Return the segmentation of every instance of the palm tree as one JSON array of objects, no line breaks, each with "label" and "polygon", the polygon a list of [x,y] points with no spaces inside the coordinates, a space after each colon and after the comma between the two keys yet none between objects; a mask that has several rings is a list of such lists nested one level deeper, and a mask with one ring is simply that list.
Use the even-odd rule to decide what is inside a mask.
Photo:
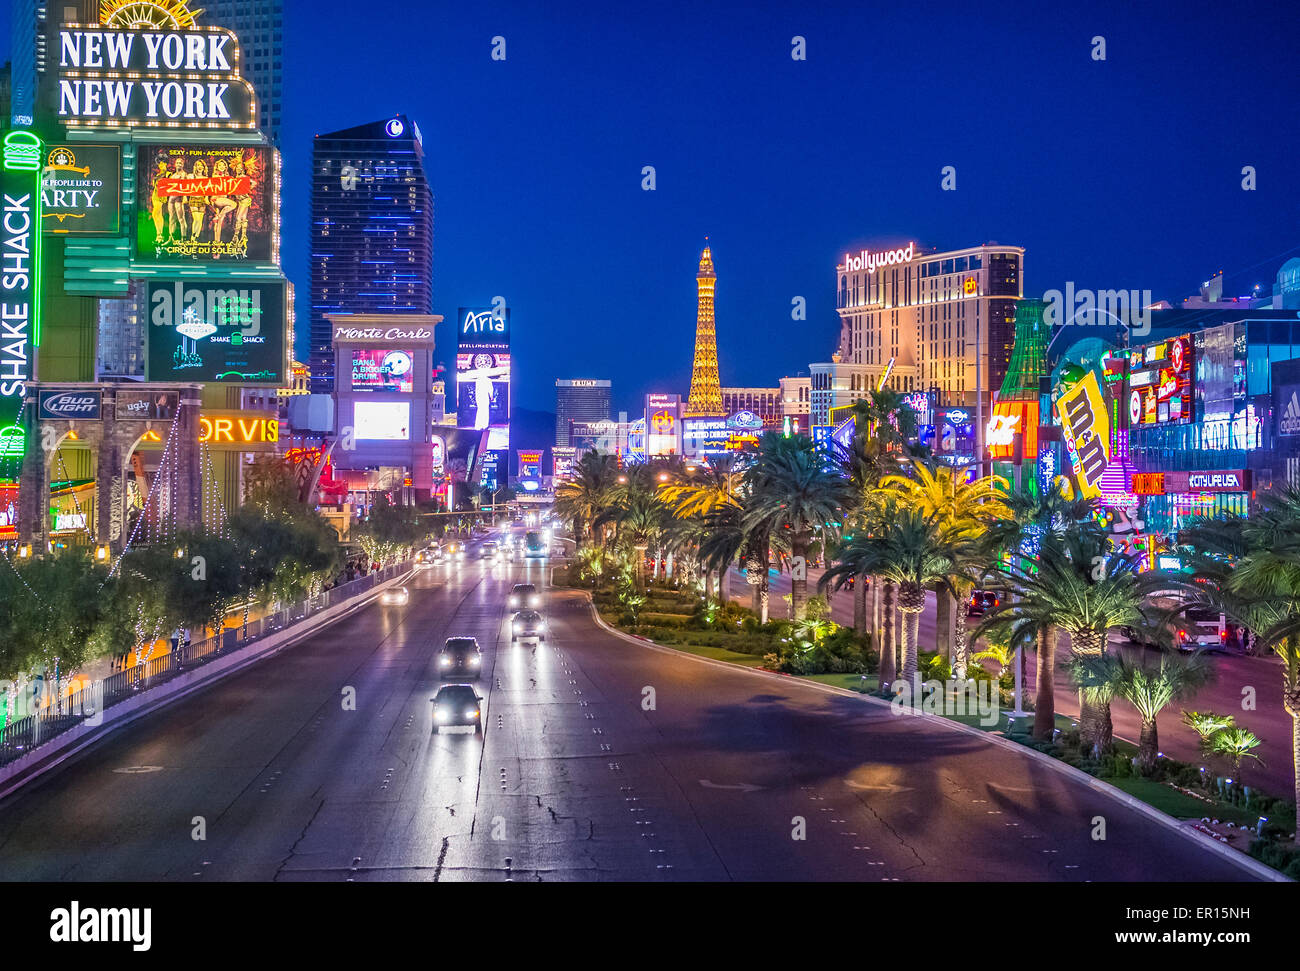
[{"label": "palm tree", "polygon": [[694,524],[685,535],[691,538],[700,561],[712,581],[712,574],[717,573],[719,597],[726,600],[727,575],[746,539],[739,523],[739,514],[742,509],[740,498],[742,468],[735,456],[727,455],[678,471],[677,476],[659,488],[659,497],[671,510],[677,520]]},{"label": "palm tree", "polygon": [[583,454],[574,467],[572,475],[557,487],[554,508],[558,515],[572,524],[575,545],[581,547],[584,537],[583,527],[594,520],[605,509],[610,489],[615,485],[618,473],[616,457],[594,450]]},{"label": "palm tree", "polygon": [[1141,722],[1137,760],[1139,768],[1147,775],[1154,769],[1159,752],[1157,717],[1166,706],[1193,693],[1210,679],[1212,671],[1201,652],[1185,654],[1175,649],[1164,649],[1154,654],[1141,649],[1122,649],[1116,654],[1076,658],[1074,666],[1076,679],[1081,685],[1098,686],[1127,700],[1139,714]]},{"label": "palm tree", "polygon": [[[1001,568],[1016,597],[988,612],[980,631],[1007,616],[1029,617],[1040,632],[1034,733],[1036,738],[1049,738],[1054,726],[1054,704],[1055,628],[1070,635],[1073,655],[1086,661],[1104,656],[1110,630],[1120,626],[1140,626],[1147,623],[1135,577],[1135,561],[1115,554],[1107,557],[1090,534],[1068,533],[1063,537],[1050,532],[1043,537],[1036,561],[1017,557]],[[1085,745],[1097,757],[1111,747],[1110,691],[1106,683],[1080,685],[1080,732]]]},{"label": "palm tree", "polygon": [[[806,564],[806,554],[815,529],[833,536],[838,534],[840,520],[853,498],[851,485],[840,473],[823,449],[806,436],[796,435],[789,438],[769,432],[762,439],[754,463],[744,472],[744,481],[750,491],[741,523],[747,531],[788,534],[792,561],[802,558]],[[807,595],[806,565],[801,575],[792,575],[791,602],[794,619],[803,620]]]},{"label": "palm tree", "polygon": [[644,465],[630,468],[617,476],[616,484],[607,490],[605,509],[592,520],[593,528],[612,523],[615,528],[615,543],[630,546],[634,557],[633,570],[638,593],[645,591],[645,553],[662,538],[669,524],[669,510],[658,495],[654,470]]},{"label": "palm tree", "polygon": [[957,540],[944,535],[937,516],[927,515],[919,508],[895,506],[893,515],[882,530],[883,560],[882,574],[898,584],[898,609],[903,614],[902,635],[902,661],[899,676],[917,692],[916,678],[918,659],[919,616],[925,605],[925,589],[929,586],[941,582],[950,570],[951,551]]}]

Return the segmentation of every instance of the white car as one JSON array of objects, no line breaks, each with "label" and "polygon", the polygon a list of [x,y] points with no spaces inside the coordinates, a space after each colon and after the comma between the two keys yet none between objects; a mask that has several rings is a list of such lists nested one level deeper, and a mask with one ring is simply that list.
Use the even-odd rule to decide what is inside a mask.
[{"label": "white car", "polygon": [[385,605],[409,605],[410,595],[408,588],[404,586],[394,586],[383,591],[380,598],[381,603]]}]

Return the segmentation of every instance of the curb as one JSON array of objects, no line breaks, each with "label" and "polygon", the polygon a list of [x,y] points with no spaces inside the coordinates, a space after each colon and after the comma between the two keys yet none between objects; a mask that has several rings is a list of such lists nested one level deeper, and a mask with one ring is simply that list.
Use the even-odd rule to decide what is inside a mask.
[{"label": "curb", "polygon": [[59,735],[46,746],[41,746],[0,769],[0,802],[48,773],[79,753],[105,739],[116,729],[128,725],[220,680],[293,646],[302,640],[367,605],[387,587],[409,580],[414,573],[413,568],[375,586],[348,602],[335,605],[304,622],[276,632],[237,651],[181,674],[135,697],[103,710],[103,721],[93,726],[81,724]]},{"label": "curb", "polygon": [[[916,716],[1029,757],[1079,783],[1126,806],[1160,825],[1185,837],[1203,849],[1213,852],[1259,879],[1271,882],[1295,882],[1283,874],[1235,849],[1228,847],[1102,780],[1030,747],[930,713],[917,710]],[[788,684],[793,678],[789,676],[704,657],[663,645],[613,628],[600,615],[588,591],[578,590],[586,600],[597,626],[631,644],[733,671],[738,671],[768,680],[776,679]],[[891,703],[883,699],[814,681],[798,679],[799,683],[823,692],[852,698],[891,709]]]}]

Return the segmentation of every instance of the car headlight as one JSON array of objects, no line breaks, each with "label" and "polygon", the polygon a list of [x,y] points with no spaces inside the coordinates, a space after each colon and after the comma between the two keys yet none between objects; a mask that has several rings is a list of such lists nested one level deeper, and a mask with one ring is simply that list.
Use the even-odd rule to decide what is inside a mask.
[{"label": "car headlight", "polygon": [[450,658],[446,656],[442,656],[439,663],[443,666],[446,666],[450,664]]},{"label": "car headlight", "polygon": [[480,664],[482,659],[477,655],[473,655],[469,657],[469,662],[471,666],[476,666]]},{"label": "car headlight", "polygon": [[465,718],[477,718],[479,714],[477,710],[468,710],[465,714]]},{"label": "car headlight", "polygon": [[435,710],[435,718],[437,721],[444,722],[450,720],[450,712],[444,709]]}]

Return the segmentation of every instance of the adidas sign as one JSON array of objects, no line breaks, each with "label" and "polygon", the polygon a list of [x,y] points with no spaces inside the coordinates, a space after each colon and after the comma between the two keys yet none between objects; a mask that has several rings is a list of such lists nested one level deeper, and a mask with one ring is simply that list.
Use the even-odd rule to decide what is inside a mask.
[{"label": "adidas sign", "polygon": [[1300,396],[1294,390],[1279,422],[1279,435],[1288,436],[1300,434]]}]

